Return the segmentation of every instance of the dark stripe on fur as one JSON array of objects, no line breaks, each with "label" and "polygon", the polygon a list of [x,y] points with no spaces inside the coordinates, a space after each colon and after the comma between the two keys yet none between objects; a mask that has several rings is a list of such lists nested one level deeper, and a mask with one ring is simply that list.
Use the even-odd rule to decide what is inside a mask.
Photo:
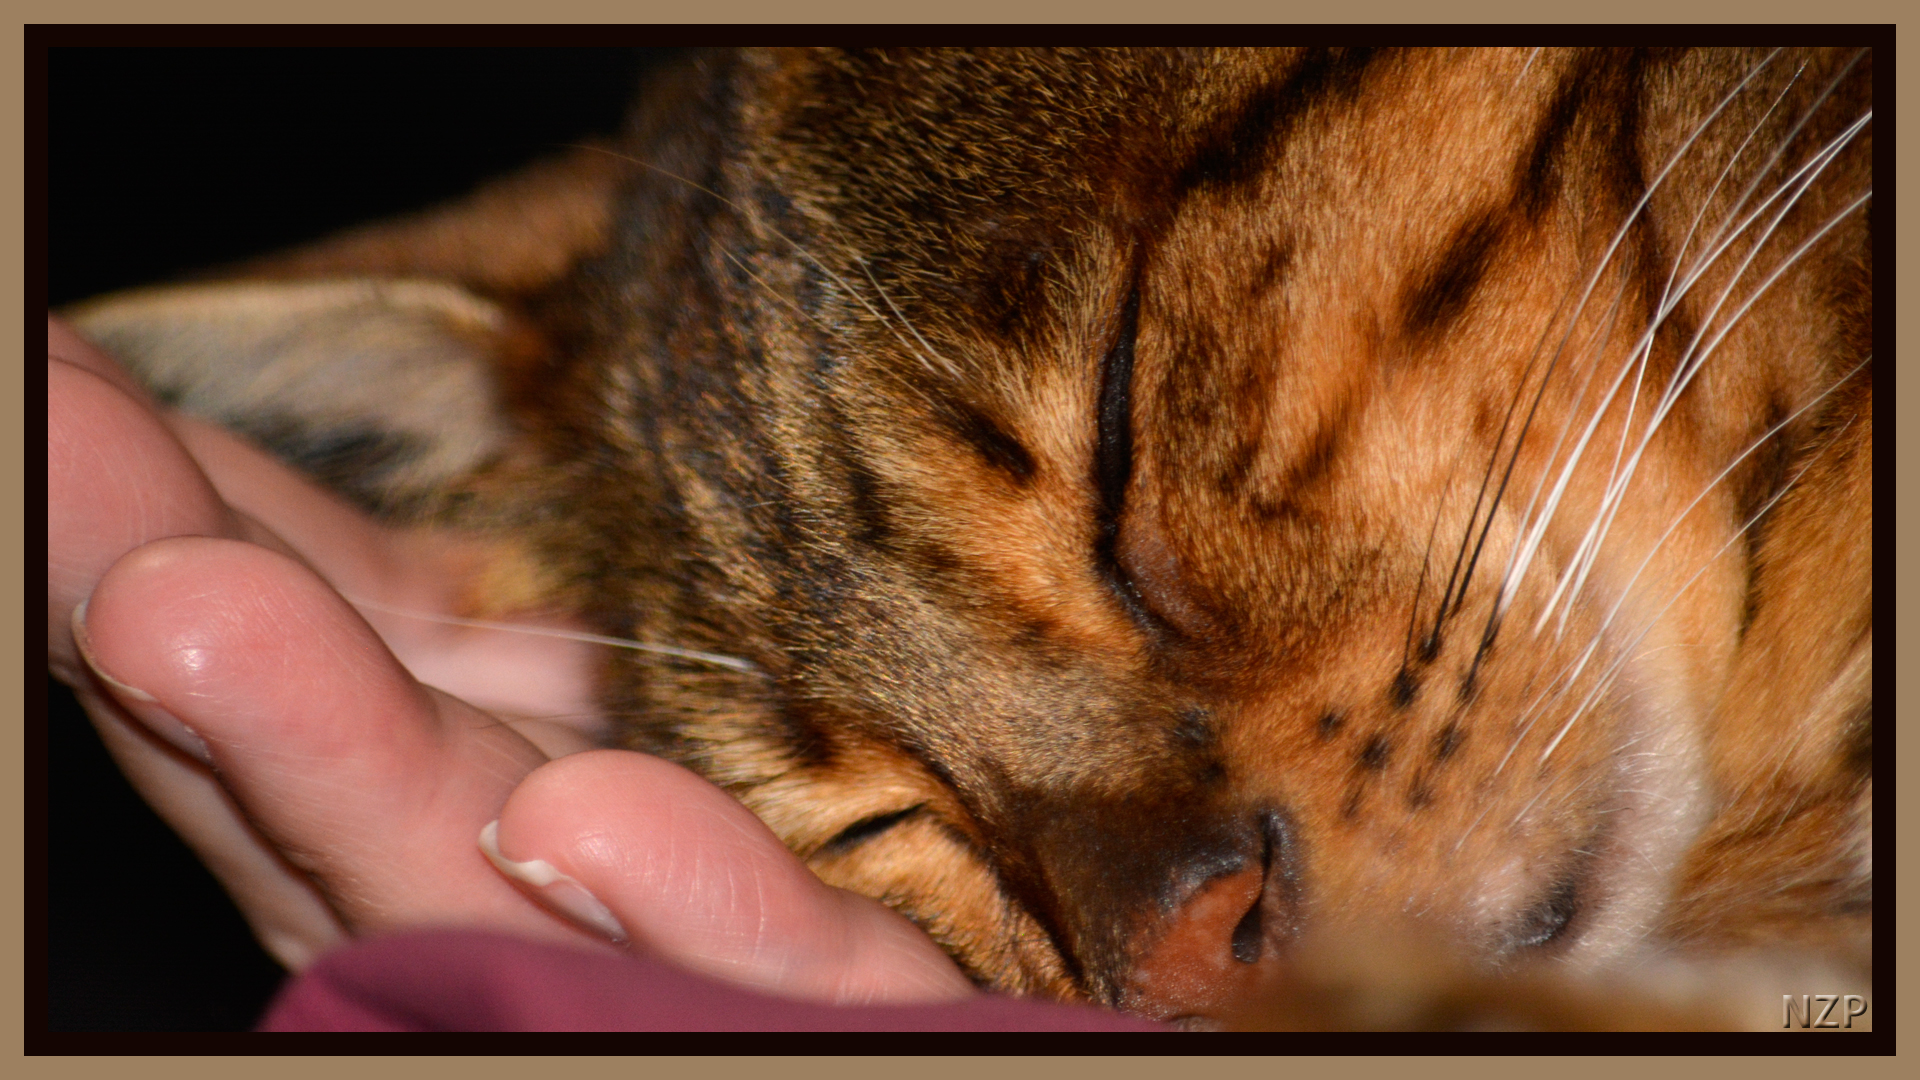
[{"label": "dark stripe on fur", "polygon": [[847,481],[848,507],[852,520],[851,538],[856,542],[873,548],[890,549],[894,531],[892,517],[881,489],[881,482],[872,470],[848,448],[839,455]]},{"label": "dark stripe on fur", "polygon": [[228,422],[316,480],[371,511],[391,510],[394,493],[387,489],[392,476],[430,449],[423,441],[400,432],[367,425],[333,429],[318,427],[310,420],[282,414],[235,418]]},{"label": "dark stripe on fur", "polygon": [[1176,199],[1202,188],[1215,189],[1240,185],[1262,174],[1273,147],[1283,140],[1299,117],[1313,104],[1329,96],[1350,101],[1357,94],[1363,73],[1376,54],[1374,49],[1307,49],[1287,80],[1256,93],[1233,118],[1203,142],[1173,183]]},{"label": "dark stripe on fur", "polygon": [[1590,53],[1583,56],[1563,78],[1536,131],[1531,146],[1519,159],[1515,184],[1517,201],[1530,217],[1538,219],[1558,196],[1563,179],[1565,154],[1577,121],[1596,87],[1598,55]]},{"label": "dark stripe on fur", "polygon": [[1453,235],[1426,275],[1404,297],[1401,316],[1405,334],[1417,343],[1429,344],[1443,334],[1464,313],[1485,273],[1493,250],[1503,234],[1504,222],[1490,212],[1465,222]]},{"label": "dark stripe on fur", "polygon": [[984,462],[1011,478],[1015,483],[1023,486],[1031,481],[1038,468],[1030,451],[990,415],[963,401],[941,399],[935,415],[945,428],[970,446]]},{"label": "dark stripe on fur", "polygon": [[1350,413],[1343,405],[1338,413],[1326,419],[1306,442],[1302,452],[1290,470],[1286,482],[1287,491],[1296,492],[1325,478],[1337,454]]},{"label": "dark stripe on fur", "polygon": [[1105,358],[1098,410],[1098,443],[1096,467],[1096,483],[1101,494],[1104,518],[1103,531],[1109,538],[1116,533],[1132,469],[1131,388],[1141,295],[1136,287],[1129,295],[1122,312],[1113,342]]}]

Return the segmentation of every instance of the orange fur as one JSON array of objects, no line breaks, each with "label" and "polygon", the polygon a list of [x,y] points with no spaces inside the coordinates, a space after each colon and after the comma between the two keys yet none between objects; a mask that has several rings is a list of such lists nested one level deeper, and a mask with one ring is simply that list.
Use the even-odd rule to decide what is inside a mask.
[{"label": "orange fur", "polygon": [[[618,154],[584,154],[441,212],[260,265],[259,274],[445,275],[511,313],[495,344],[510,450],[454,490],[446,520],[529,544],[539,566],[486,579],[517,604],[542,591],[611,634],[745,657],[740,672],[636,653],[609,661],[606,697],[631,746],[677,757],[733,790],[829,882],[882,898],[927,928],[977,980],[1009,990],[1096,999],[1198,1024],[1260,1015],[1259,996],[1341,981],[1327,943],[1383,938],[1472,959],[1433,978],[1458,990],[1464,1024],[1552,984],[1529,1023],[1566,1023],[1586,999],[1571,979],[1663,957],[1797,943],[1860,966],[1871,944],[1871,266],[1861,193],[1871,191],[1871,126],[1852,136],[1771,232],[1737,231],[1684,291],[1670,284],[1716,238],[1871,106],[1871,56],[1841,51],[1227,51],[760,54],[704,56],[662,82]],[[1754,301],[1653,428],[1660,392],[1750,298]],[[1484,997],[1487,966],[1512,974],[1514,998]],[[1362,1002],[1329,1023],[1385,1022]]]}]

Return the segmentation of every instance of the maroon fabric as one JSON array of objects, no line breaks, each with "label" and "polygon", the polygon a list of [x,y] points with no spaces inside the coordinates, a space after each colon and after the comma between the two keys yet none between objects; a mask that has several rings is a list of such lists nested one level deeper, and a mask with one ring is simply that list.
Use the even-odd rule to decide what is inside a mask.
[{"label": "maroon fabric", "polygon": [[264,1031],[1153,1031],[1169,1029],[1140,1019],[1097,1009],[984,995],[953,1004],[841,1007],[788,1000],[731,987],[652,959],[590,952],[477,931],[433,929],[367,940],[326,956],[283,988],[259,1026]]}]

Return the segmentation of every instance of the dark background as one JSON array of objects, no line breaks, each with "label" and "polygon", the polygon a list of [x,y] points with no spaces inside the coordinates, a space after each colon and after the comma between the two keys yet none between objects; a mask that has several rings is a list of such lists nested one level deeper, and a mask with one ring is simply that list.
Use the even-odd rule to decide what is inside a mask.
[{"label": "dark background", "polygon": [[[659,49],[50,48],[46,55],[47,291],[53,306],[286,246],[379,216],[429,205],[588,135],[614,133],[643,71],[664,58]],[[250,1027],[284,974],[259,948],[219,886],[122,780],[71,695],[49,679],[46,799],[48,1030],[235,1030]]]}]

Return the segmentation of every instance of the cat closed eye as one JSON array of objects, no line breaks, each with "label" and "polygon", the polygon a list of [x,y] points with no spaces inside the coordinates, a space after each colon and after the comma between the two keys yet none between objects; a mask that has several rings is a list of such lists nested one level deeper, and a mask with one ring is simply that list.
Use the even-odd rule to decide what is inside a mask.
[{"label": "cat closed eye", "polygon": [[854,850],[920,813],[925,806],[915,806],[906,809],[867,817],[845,828],[823,844],[821,848],[822,853],[841,854]]}]

